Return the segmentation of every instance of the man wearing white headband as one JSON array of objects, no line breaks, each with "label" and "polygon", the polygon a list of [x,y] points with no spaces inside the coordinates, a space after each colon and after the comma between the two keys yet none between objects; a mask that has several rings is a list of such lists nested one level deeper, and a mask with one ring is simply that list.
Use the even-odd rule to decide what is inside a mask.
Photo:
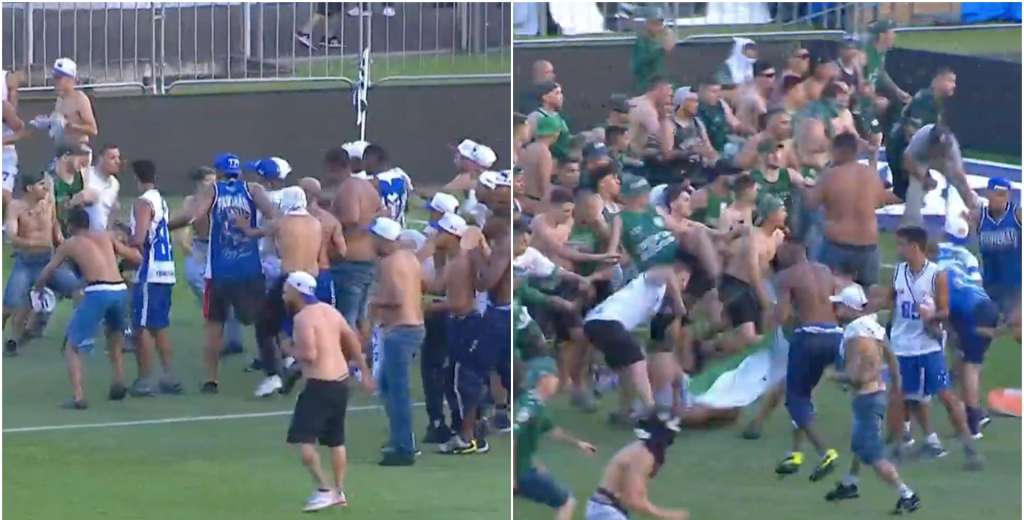
[{"label": "man wearing white headband", "polygon": [[[349,365],[357,367],[361,374],[360,382],[367,392],[374,391],[374,382],[365,362],[359,337],[338,311],[330,305],[318,301],[316,295],[317,281],[310,273],[295,270],[284,278],[282,293],[278,295],[283,310],[294,315],[294,344],[289,353],[295,357],[308,382],[296,402],[287,436],[287,443],[299,446],[301,459],[313,478],[316,487],[302,510],[309,512],[348,503],[344,491],[344,480],[346,471],[345,422],[348,400]],[[317,442],[330,448],[333,471],[333,486],[329,483],[322,470],[316,447]]]}]

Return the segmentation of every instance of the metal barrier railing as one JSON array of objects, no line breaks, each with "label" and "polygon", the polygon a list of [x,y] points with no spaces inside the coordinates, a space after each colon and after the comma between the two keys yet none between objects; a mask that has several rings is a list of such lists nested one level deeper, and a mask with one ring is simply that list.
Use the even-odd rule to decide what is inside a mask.
[{"label": "metal barrier railing", "polygon": [[93,86],[124,85],[142,86],[153,93],[166,93],[176,86],[218,83],[262,83],[282,81],[342,81],[351,83],[358,72],[358,57],[364,48],[371,48],[374,80],[419,77],[461,78],[508,76],[511,60],[510,3],[446,3],[320,2],[245,3],[241,2],[77,3],[4,2],[2,32],[4,69],[25,69],[29,90],[50,88],[49,68],[56,57],[69,56],[78,63],[81,80]]}]

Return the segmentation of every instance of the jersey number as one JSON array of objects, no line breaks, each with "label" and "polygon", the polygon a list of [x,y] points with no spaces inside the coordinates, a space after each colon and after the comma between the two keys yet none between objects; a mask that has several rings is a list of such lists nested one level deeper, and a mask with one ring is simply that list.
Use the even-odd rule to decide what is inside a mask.
[{"label": "jersey number", "polygon": [[168,227],[165,221],[157,226],[152,247],[154,258],[157,261],[172,261],[172,252]]},{"label": "jersey number", "polygon": [[920,316],[916,310],[913,302],[901,302],[901,312],[902,318],[906,319],[915,320],[919,320]]}]

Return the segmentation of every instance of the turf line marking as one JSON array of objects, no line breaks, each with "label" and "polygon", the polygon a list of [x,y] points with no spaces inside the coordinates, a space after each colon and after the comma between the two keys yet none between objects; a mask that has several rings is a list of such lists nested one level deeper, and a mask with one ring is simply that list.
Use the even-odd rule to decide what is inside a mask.
[{"label": "turf line marking", "polygon": [[[293,410],[282,411],[240,414],[215,415],[144,420],[100,423],[74,424],[10,428],[1,430],[4,434],[49,431],[108,428],[164,424],[243,419],[273,417],[291,415]],[[383,405],[367,405],[363,406],[348,407],[348,411],[353,412],[383,409]],[[418,407],[424,406],[424,402],[417,402],[412,405]]]}]

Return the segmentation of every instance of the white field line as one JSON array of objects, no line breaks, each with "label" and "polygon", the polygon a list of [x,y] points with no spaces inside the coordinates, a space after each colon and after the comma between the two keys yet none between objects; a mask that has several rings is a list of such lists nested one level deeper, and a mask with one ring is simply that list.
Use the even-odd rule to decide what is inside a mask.
[{"label": "white field line", "polygon": [[[229,420],[272,417],[292,415],[293,410],[255,413],[198,416],[115,422],[55,425],[11,428],[3,429],[3,434],[49,431],[126,427],[165,424]],[[348,412],[366,411],[384,408],[380,405],[366,405],[362,406],[348,407]],[[418,402],[412,406],[422,406],[426,403]]]}]

